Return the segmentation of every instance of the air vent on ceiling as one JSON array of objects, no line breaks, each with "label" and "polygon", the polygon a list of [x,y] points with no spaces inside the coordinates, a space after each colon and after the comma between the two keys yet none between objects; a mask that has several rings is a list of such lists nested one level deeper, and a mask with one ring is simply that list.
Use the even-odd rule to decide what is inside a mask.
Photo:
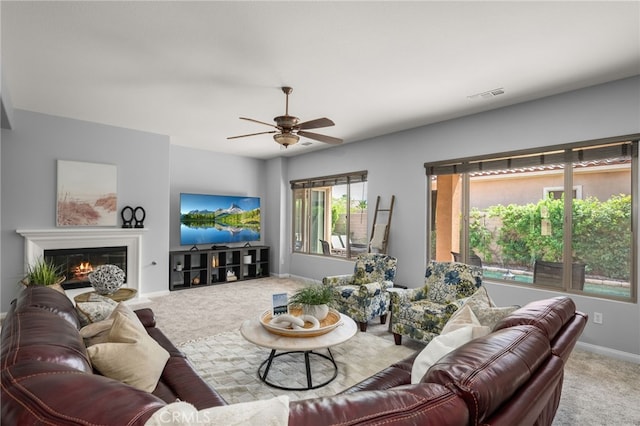
[{"label": "air vent on ceiling", "polygon": [[504,94],[505,92],[504,88],[497,88],[488,91],[468,96],[468,98],[473,100],[480,99],[488,99]]}]

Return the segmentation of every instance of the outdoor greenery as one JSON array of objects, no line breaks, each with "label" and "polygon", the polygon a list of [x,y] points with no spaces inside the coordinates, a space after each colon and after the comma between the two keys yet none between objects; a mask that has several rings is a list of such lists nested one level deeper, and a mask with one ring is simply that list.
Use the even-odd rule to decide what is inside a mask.
[{"label": "outdoor greenery", "polygon": [[331,233],[333,234],[337,233],[342,234],[346,233],[346,227],[343,223],[337,230],[336,226],[340,217],[345,217],[347,210],[347,198],[346,194],[338,198],[332,198],[331,211]]},{"label": "outdoor greenery", "polygon": [[[340,218],[346,217],[347,211],[347,195],[345,194],[338,198],[332,198],[331,211],[331,234],[346,234],[346,223],[343,221],[339,223]],[[367,212],[367,200],[351,200],[351,212],[354,207],[361,213]]]},{"label": "outdoor greenery", "polygon": [[[488,263],[497,263],[510,267],[532,267],[534,260],[560,261],[563,252],[564,200],[549,198],[534,204],[519,205],[511,204],[507,206],[500,205],[492,206],[484,210],[473,209],[471,213],[470,230],[470,247]],[[572,248],[575,263],[585,263],[589,274],[624,280],[628,280],[631,269],[631,246],[629,239],[631,232],[631,195],[616,195],[603,202],[591,197],[583,200],[577,199],[572,202],[573,215]],[[543,221],[547,221],[550,232],[546,236],[543,230]]]}]

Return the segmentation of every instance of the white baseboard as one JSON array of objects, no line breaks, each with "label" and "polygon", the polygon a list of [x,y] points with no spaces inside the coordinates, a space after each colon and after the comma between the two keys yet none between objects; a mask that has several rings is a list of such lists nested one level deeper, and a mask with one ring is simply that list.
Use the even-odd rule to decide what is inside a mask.
[{"label": "white baseboard", "polygon": [[293,277],[292,275],[288,274],[283,274],[269,273],[270,277],[283,278],[289,278]]},{"label": "white baseboard", "polygon": [[312,282],[317,284],[321,284],[322,282],[322,280],[318,280],[307,277],[294,275],[288,274],[287,277],[301,280],[307,282]]},{"label": "white baseboard", "polygon": [[159,291],[147,293],[144,293],[144,297],[146,298],[150,298],[155,297],[165,296],[171,293],[171,291],[167,290],[163,290]]},{"label": "white baseboard", "polygon": [[586,351],[620,360],[637,364],[640,364],[640,355],[635,354],[621,351],[601,346],[580,342],[575,343],[577,347]]}]

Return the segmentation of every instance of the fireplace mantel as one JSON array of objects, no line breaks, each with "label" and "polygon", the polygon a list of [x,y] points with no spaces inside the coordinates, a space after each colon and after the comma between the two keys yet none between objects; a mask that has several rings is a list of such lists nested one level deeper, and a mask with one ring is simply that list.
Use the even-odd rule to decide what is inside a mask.
[{"label": "fireplace mantel", "polygon": [[141,263],[142,236],[148,230],[144,228],[54,228],[52,229],[20,229],[15,232],[25,237],[25,266],[32,264],[38,259],[44,257],[44,250],[59,249],[127,246],[127,287],[136,289],[140,295],[141,271]]}]

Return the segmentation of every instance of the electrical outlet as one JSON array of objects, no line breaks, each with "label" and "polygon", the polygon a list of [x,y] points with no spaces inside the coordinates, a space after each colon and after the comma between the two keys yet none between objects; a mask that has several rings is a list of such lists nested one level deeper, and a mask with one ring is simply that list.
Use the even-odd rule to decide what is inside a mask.
[{"label": "electrical outlet", "polygon": [[593,322],[596,324],[603,324],[603,314],[599,312],[594,312]]}]

